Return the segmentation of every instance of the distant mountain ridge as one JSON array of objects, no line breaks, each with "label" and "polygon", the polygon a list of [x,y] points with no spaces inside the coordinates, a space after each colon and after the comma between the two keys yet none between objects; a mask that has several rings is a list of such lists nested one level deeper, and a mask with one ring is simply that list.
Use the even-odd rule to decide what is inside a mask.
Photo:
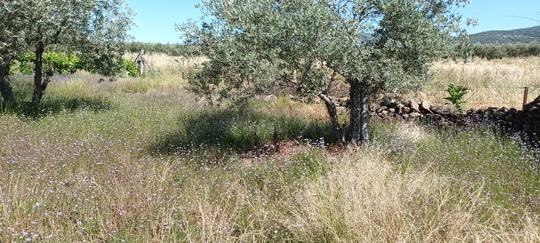
[{"label": "distant mountain ridge", "polygon": [[534,27],[526,28],[510,30],[502,31],[488,31],[470,35],[470,39],[472,43],[489,44],[502,44],[525,43],[540,42],[540,26],[536,26]]}]

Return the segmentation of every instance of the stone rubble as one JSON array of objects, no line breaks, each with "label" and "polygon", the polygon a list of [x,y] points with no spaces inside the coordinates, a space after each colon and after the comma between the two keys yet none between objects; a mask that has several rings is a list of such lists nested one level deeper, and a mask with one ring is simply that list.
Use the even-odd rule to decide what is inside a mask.
[{"label": "stone rubble", "polygon": [[[501,128],[504,132],[513,134],[518,133],[524,134],[535,144],[540,145],[540,96],[532,102],[525,106],[523,110],[518,110],[514,108],[506,108],[490,107],[486,109],[472,109],[465,112],[460,112],[452,105],[436,105],[426,100],[421,101],[413,99],[403,102],[395,100],[383,100],[377,104],[373,104],[369,106],[370,116],[374,119],[385,120],[400,119],[408,121],[419,121],[438,126],[456,125],[461,126],[471,126],[479,124],[484,124],[493,125]],[[337,99],[337,104],[342,107],[348,107],[348,98]]]}]

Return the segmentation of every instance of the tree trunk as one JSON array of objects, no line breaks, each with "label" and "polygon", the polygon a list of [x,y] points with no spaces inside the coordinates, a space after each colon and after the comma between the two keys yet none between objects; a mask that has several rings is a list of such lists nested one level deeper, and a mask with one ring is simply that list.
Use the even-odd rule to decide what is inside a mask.
[{"label": "tree trunk", "polygon": [[369,86],[366,84],[357,80],[350,80],[349,82],[351,86],[350,93],[350,122],[349,133],[347,137],[348,141],[353,144],[358,145],[364,144],[369,142],[369,129],[368,131],[369,123]]},{"label": "tree trunk", "polygon": [[335,103],[325,94],[322,93],[318,95],[324,102],[331,121],[333,135],[337,137],[340,136],[340,128],[338,120],[338,116],[337,107]]},{"label": "tree trunk", "polygon": [[40,42],[37,43],[35,52],[34,71],[34,90],[32,98],[32,105],[36,108],[39,104],[43,95],[44,90],[43,87],[43,56],[45,49],[44,43],[40,41]]},{"label": "tree trunk", "polygon": [[2,96],[4,105],[8,106],[12,106],[15,105],[15,99],[13,93],[12,88],[9,82],[9,61],[8,63],[0,64],[0,92]]},{"label": "tree trunk", "polygon": [[35,54],[34,71],[34,90],[32,98],[32,103],[36,108],[39,104],[42,96],[43,90],[42,91],[43,61],[44,46],[43,42],[39,42],[36,46]]}]

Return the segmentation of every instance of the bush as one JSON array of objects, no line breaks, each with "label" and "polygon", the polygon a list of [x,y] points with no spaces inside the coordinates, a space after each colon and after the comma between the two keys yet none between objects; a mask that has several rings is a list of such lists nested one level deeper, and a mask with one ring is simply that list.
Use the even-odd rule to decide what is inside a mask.
[{"label": "bush", "polygon": [[122,69],[128,76],[135,77],[139,75],[140,71],[137,65],[133,61],[126,59],[124,59],[122,65]]},{"label": "bush", "polygon": [[69,54],[54,52],[48,52],[44,54],[44,61],[46,65],[52,66],[57,73],[74,73],[81,68],[81,60],[78,55],[73,54]]},{"label": "bush", "polygon": [[[79,70],[83,70],[94,73],[98,73],[98,68],[93,65],[87,60],[83,58],[78,54],[50,51],[45,53],[43,57],[45,72],[51,68],[56,73],[64,74],[69,73],[74,73]],[[12,73],[32,74],[34,70],[34,64],[36,57],[34,52],[25,52],[16,59],[11,69]],[[113,70],[118,70],[119,73],[134,77],[138,75],[139,71],[137,65],[129,59],[123,59],[122,61],[112,62]]]},{"label": "bush", "polygon": [[[50,69],[54,70],[54,72],[63,74],[66,73],[73,73],[80,69],[81,69],[81,60],[79,56],[75,54],[69,54],[58,52],[45,52],[43,58],[45,70]],[[35,53],[31,52],[26,52],[17,58],[14,70],[18,71],[25,74],[30,74],[33,72],[35,59],[36,59]]]},{"label": "bush", "polygon": [[464,97],[468,92],[468,90],[466,87],[454,84],[450,84],[447,90],[449,97],[444,98],[451,102],[459,111],[463,111],[463,105],[465,104]]}]

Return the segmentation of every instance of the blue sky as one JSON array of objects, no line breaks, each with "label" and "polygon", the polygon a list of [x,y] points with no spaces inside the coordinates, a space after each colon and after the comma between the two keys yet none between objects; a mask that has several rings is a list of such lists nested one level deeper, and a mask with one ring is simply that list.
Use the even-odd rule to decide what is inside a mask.
[{"label": "blue sky", "polygon": [[[179,35],[175,30],[175,23],[181,23],[190,18],[197,19],[200,15],[200,10],[194,7],[200,0],[127,0],[128,4],[134,11],[136,15],[135,20],[136,26],[132,29],[131,34],[136,41],[170,43],[174,43],[179,42]],[[479,25],[468,30],[473,33],[489,30],[502,30],[527,27],[540,25],[540,0],[471,0],[471,4],[461,11],[466,18],[473,17],[478,19]],[[538,21],[530,20],[537,19]]]}]

